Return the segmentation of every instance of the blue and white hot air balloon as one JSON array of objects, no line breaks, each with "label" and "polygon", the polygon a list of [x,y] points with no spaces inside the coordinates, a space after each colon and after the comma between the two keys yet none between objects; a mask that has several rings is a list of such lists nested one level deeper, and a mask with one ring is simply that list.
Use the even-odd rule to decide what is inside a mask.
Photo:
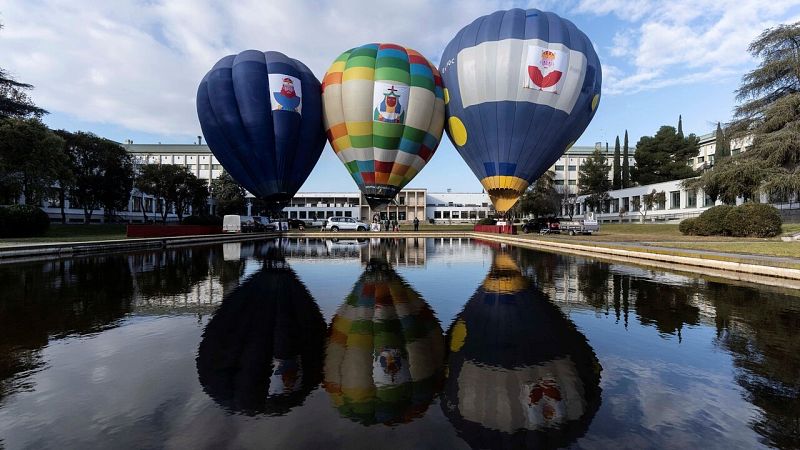
[{"label": "blue and white hot air balloon", "polygon": [[462,29],[447,46],[441,59],[440,70],[444,82],[448,136],[489,194],[497,211],[508,211],[527,187],[547,170],[579,137],[593,118],[599,102],[601,85],[601,64],[589,38],[572,23],[552,13],[535,10],[511,9],[481,17]]},{"label": "blue and white hot air balloon", "polygon": [[219,60],[200,82],[197,94],[197,112],[203,133],[212,152],[233,178],[255,196],[266,201],[275,212],[282,209],[305,182],[320,156],[326,141],[322,120],[321,83],[303,63],[278,52],[248,50],[235,55],[229,55]]}]

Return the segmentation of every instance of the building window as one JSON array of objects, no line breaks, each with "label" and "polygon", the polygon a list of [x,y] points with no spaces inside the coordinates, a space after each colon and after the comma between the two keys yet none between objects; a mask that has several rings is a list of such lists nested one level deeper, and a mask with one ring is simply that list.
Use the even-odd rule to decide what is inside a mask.
[{"label": "building window", "polygon": [[404,196],[399,196],[398,201],[399,205],[405,205],[405,196],[403,195]]},{"label": "building window", "polygon": [[731,155],[738,155],[740,153],[740,149],[736,148],[738,149],[734,149],[731,151]]},{"label": "building window", "polygon": [[345,211],[344,213],[344,217],[352,217],[352,211]]},{"label": "building window", "polygon": [[442,217],[441,211],[434,211],[434,219],[441,219]]},{"label": "building window", "polygon": [[212,164],[211,168],[213,169],[211,170],[222,170],[222,165],[220,164]]},{"label": "building window", "polygon": [[133,200],[133,212],[141,212],[142,204],[142,199],[139,197],[134,197]]},{"label": "building window", "polygon": [[488,203],[482,203],[481,206],[484,207],[488,207]]},{"label": "building window", "polygon": [[568,168],[569,171],[576,171],[577,169],[576,165],[569,165]]},{"label": "building window", "polygon": [[443,211],[443,218],[446,219],[450,219],[450,212],[448,211]]},{"label": "building window", "polygon": [[568,180],[568,185],[572,186],[576,185],[576,180]]},{"label": "building window", "polygon": [[558,186],[563,186],[564,184],[564,180],[554,180],[554,184]]},{"label": "building window", "polygon": [[697,191],[695,190],[688,190],[686,193],[686,208],[695,208],[697,205]]},{"label": "building window", "polygon": [[457,219],[460,218],[459,211],[452,211],[452,217],[453,219]]},{"label": "building window", "polygon": [[632,208],[633,211],[638,211],[640,210],[641,202],[641,198],[638,196],[636,196],[631,198]]},{"label": "building window", "polygon": [[299,211],[299,219],[307,219],[307,213],[308,212],[300,210],[302,211]]},{"label": "building window", "polygon": [[705,160],[705,158],[701,156],[698,156],[697,158],[697,162],[700,163],[704,162]]},{"label": "building window", "polygon": [[389,216],[390,221],[394,221],[397,220],[397,213],[395,212],[391,212],[390,211]]},{"label": "building window", "polygon": [[630,211],[630,200],[628,197],[624,197],[626,198],[623,198],[623,207],[625,211]]},{"label": "building window", "polygon": [[680,207],[680,191],[674,191],[670,192],[670,209],[679,209]]},{"label": "building window", "polygon": [[329,218],[333,217],[334,212],[332,211],[326,211],[325,216],[327,217],[325,218]]},{"label": "building window", "polygon": [[480,211],[478,211],[478,218],[482,219],[486,217],[486,212],[482,210]]},{"label": "building window", "polygon": [[711,206],[715,203],[714,202],[711,197],[710,195],[706,194],[704,200],[704,207]]},{"label": "building window", "polygon": [[556,165],[555,167],[555,171],[563,171],[564,169],[564,165]]},{"label": "building window", "polygon": [[341,217],[343,216],[343,212],[341,211],[335,211],[335,214],[333,214],[337,217]]},{"label": "building window", "polygon": [[398,220],[401,221],[405,221],[406,219],[406,212],[402,211],[400,212],[398,212]]}]

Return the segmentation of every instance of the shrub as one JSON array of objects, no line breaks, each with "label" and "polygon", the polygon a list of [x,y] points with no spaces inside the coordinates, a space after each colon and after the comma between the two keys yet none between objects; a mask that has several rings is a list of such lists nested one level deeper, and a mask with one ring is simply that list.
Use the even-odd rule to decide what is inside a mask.
[{"label": "shrub", "polygon": [[479,225],[496,225],[496,220],[491,218],[483,218],[485,219],[481,219],[476,223]]},{"label": "shrub", "polygon": [[697,218],[689,218],[684,220],[679,223],[679,230],[682,234],[687,235],[693,235],[697,234],[696,226]]},{"label": "shrub", "polygon": [[214,226],[222,226],[222,218],[218,216],[206,215],[191,215],[186,217],[182,221],[182,225],[191,225]]},{"label": "shrub", "polygon": [[729,205],[719,205],[711,208],[702,213],[693,224],[694,230],[696,235],[704,236],[723,235],[727,234],[725,217],[736,207]]},{"label": "shrub", "polygon": [[725,228],[728,234],[739,237],[774,237],[781,233],[782,220],[777,209],[772,206],[767,204],[753,203],[748,202],[737,207],[725,216]]},{"label": "shrub", "polygon": [[30,205],[12,205],[14,206],[0,208],[0,237],[24,237],[41,236],[47,231],[50,225],[50,220],[46,213],[38,207]]}]

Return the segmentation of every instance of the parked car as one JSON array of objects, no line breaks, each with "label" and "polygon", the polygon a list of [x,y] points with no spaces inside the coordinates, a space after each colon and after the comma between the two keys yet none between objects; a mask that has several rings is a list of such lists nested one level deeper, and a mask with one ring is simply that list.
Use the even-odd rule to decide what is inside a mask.
[{"label": "parked car", "polygon": [[345,217],[331,217],[325,221],[322,227],[323,231],[330,231],[335,232],[348,230],[349,231],[366,231],[370,228],[366,223],[358,221],[353,218]]},{"label": "parked car", "polygon": [[277,230],[277,224],[267,217],[261,216],[252,216],[253,222],[253,231],[260,232],[273,232]]},{"label": "parked car", "polygon": [[551,217],[549,218],[539,218],[530,220],[522,226],[522,230],[525,234],[535,232],[542,234],[556,234],[560,233],[560,219]]},{"label": "parked car", "polygon": [[308,226],[305,221],[297,219],[288,219],[288,225],[290,229],[297,229],[302,231],[303,230]]}]

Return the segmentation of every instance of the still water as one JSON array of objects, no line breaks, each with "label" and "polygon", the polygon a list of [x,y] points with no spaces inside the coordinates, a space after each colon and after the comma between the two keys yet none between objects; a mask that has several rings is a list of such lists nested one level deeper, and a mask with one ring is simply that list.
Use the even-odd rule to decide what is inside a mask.
[{"label": "still water", "polygon": [[693,277],[651,269],[457,239],[337,241],[287,239],[49,261],[0,265],[0,448],[638,448],[800,448],[800,298],[797,292]]}]

